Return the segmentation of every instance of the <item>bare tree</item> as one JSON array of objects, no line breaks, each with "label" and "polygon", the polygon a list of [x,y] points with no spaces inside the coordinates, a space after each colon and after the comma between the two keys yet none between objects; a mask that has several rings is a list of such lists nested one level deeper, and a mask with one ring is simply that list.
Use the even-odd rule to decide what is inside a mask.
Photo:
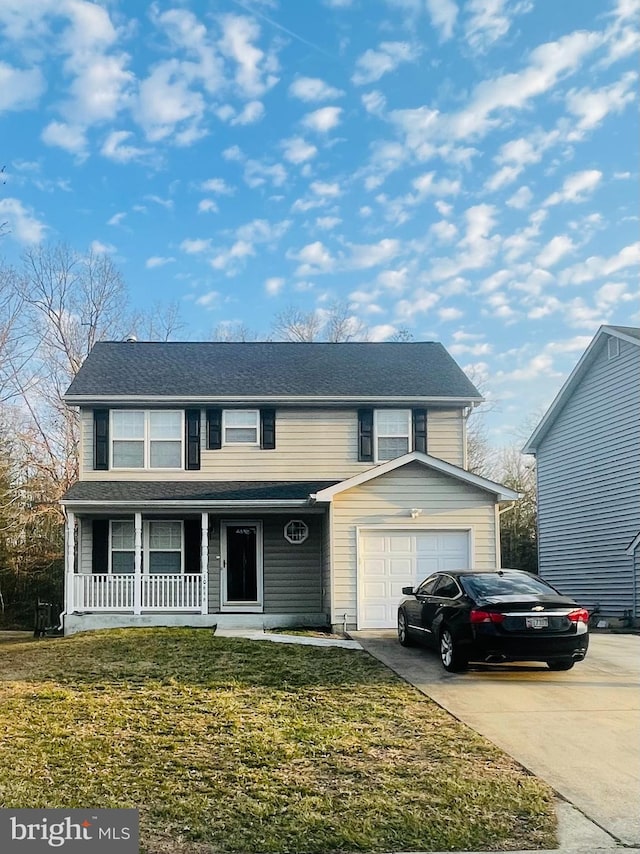
[{"label": "bare tree", "polygon": [[496,478],[506,486],[520,493],[521,498],[501,510],[501,535],[502,557],[504,565],[537,573],[537,498],[535,464],[533,458],[523,454],[515,447],[502,449],[497,461]]},{"label": "bare tree", "polygon": [[211,340],[215,342],[248,342],[261,340],[256,332],[252,330],[239,321],[223,322],[216,325],[211,335]]},{"label": "bare tree", "polygon": [[158,302],[154,303],[149,310],[136,312],[131,319],[131,328],[129,332],[141,340],[150,341],[166,341],[175,340],[177,334],[181,332],[185,327],[184,321],[182,320],[179,303],[175,301],[166,305]]},{"label": "bare tree", "polygon": [[301,342],[327,341],[332,343],[367,340],[368,330],[365,324],[349,311],[348,303],[336,302],[331,304],[326,308],[306,312],[295,306],[290,306],[277,315],[273,324],[273,332],[276,339],[287,341]]}]

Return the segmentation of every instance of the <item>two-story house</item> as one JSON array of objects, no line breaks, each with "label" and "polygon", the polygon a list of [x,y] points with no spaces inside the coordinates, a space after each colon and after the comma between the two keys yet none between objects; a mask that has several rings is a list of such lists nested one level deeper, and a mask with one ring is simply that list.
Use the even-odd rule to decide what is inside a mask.
[{"label": "two-story house", "polygon": [[539,572],[547,580],[588,607],[597,609],[600,617],[640,621],[640,328],[602,325],[528,441],[524,451],[535,455],[537,463],[538,507]]},{"label": "two-story house", "polygon": [[132,625],[246,626],[331,625],[341,628],[394,627],[402,586],[414,584],[434,569],[495,566],[500,562],[498,501],[518,498],[514,491],[466,471],[466,417],[481,395],[439,343],[145,343],[129,341],[97,343],[67,391],[66,402],[81,409],[80,477],[63,498],[66,521],[66,575],[65,630]]}]

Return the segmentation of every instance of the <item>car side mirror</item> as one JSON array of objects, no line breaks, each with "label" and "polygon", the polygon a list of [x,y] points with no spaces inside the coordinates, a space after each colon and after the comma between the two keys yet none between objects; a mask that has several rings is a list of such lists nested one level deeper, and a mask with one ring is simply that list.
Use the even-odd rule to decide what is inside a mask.
[{"label": "car side mirror", "polygon": [[414,588],[411,586],[406,586],[402,588],[402,594],[405,595],[413,595],[414,593]]}]

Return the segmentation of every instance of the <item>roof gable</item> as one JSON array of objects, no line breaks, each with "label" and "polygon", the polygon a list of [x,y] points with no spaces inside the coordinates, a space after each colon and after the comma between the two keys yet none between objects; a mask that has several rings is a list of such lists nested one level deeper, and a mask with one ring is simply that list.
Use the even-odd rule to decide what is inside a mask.
[{"label": "roof gable", "polygon": [[472,402],[481,401],[481,395],[441,344],[433,342],[373,343],[208,342],[196,343],[100,342],[95,345],[66,394],[67,402],[124,397],[216,399],[231,398],[326,399],[407,398],[451,398]]},{"label": "roof gable", "polygon": [[494,494],[497,501],[504,501],[515,500],[521,497],[519,493],[509,488],[468,471],[438,458],[414,451],[392,460],[391,460],[359,474],[316,492],[312,497],[317,501],[331,501],[335,495],[362,484],[409,464],[415,462],[471,485]]},{"label": "roof gable", "polygon": [[633,327],[603,325],[599,329],[584,353],[555,398],[523,448],[524,453],[534,454],[546,434],[565,405],[587,372],[596,357],[601,342],[607,337],[614,337],[640,347],[640,329]]}]

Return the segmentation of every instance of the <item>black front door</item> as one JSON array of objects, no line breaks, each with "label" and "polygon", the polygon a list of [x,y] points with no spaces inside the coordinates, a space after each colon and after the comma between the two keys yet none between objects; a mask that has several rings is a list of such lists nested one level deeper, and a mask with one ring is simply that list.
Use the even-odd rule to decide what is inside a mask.
[{"label": "black front door", "polygon": [[259,603],[258,552],[258,526],[254,523],[249,524],[241,523],[236,524],[226,523],[226,552],[225,559],[226,585],[226,605]]}]

